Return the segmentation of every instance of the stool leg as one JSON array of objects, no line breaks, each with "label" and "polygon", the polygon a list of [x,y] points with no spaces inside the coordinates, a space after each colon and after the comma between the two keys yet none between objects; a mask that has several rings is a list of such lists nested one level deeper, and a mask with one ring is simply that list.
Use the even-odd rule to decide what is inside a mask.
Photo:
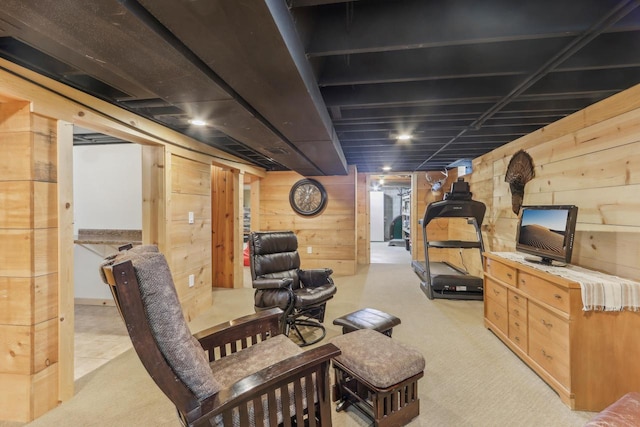
[{"label": "stool leg", "polygon": [[351,403],[348,397],[348,394],[345,390],[346,373],[339,368],[335,367],[334,372],[335,372],[335,376],[334,395],[333,400],[338,402],[336,405],[336,413],[346,409],[349,405]]}]

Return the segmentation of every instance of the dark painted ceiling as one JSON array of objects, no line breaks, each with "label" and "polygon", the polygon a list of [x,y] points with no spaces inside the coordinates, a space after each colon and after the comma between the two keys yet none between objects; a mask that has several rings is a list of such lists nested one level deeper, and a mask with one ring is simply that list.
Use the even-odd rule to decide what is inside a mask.
[{"label": "dark painted ceiling", "polygon": [[[381,173],[383,165],[402,172],[436,170],[476,157],[640,82],[640,0],[363,0],[357,1],[315,0],[2,0],[0,11],[0,56],[142,115],[269,170],[294,170],[304,175],[345,174],[349,165],[357,165],[359,172]],[[204,118],[209,125],[198,128],[188,123],[193,118]],[[82,133],[78,143],[92,142],[91,134]],[[396,139],[402,132],[413,135],[409,142]]]}]

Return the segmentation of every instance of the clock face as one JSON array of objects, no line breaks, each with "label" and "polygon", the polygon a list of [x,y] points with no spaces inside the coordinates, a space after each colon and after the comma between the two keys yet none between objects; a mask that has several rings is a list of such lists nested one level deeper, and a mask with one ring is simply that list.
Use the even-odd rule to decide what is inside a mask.
[{"label": "clock face", "polygon": [[290,192],[290,204],[295,211],[302,215],[314,215],[322,211],[326,203],[327,195],[323,186],[317,181],[310,179],[302,179],[293,185]]}]

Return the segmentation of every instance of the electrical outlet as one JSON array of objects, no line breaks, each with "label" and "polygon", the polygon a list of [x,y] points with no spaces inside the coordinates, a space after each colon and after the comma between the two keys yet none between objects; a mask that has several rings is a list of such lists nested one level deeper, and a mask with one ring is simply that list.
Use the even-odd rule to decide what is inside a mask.
[{"label": "electrical outlet", "polygon": [[190,274],[188,277],[188,281],[189,287],[193,287],[195,284],[195,276],[194,274]]},{"label": "electrical outlet", "polygon": [[188,212],[188,220],[189,224],[194,224],[194,212]]},{"label": "electrical outlet", "polygon": [[307,252],[308,254],[312,254],[312,246],[308,246],[307,248]]}]

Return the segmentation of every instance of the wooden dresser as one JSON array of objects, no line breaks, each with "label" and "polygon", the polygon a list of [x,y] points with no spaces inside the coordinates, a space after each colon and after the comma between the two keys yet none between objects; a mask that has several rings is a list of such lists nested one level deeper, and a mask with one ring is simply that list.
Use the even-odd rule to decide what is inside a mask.
[{"label": "wooden dresser", "polygon": [[640,312],[628,311],[583,311],[580,284],[553,274],[536,269],[523,263],[512,261],[491,253],[484,253],[484,324],[558,393],[562,401],[575,410],[600,411],[626,393],[640,390]]}]

